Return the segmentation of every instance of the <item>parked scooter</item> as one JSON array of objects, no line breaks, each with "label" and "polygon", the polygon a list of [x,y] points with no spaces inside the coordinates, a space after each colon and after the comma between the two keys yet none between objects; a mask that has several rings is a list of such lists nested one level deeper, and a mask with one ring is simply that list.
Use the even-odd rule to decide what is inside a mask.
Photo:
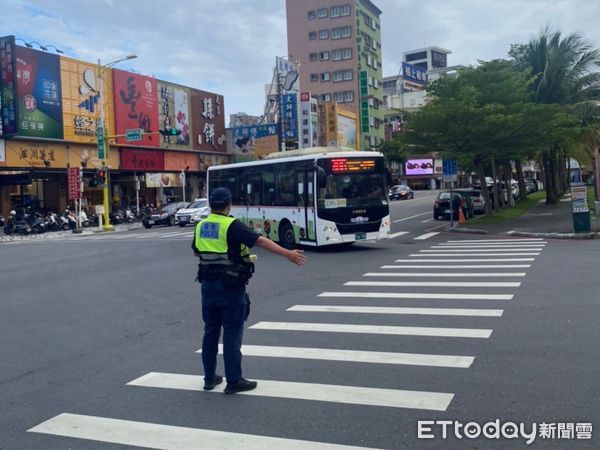
[{"label": "parked scooter", "polygon": [[80,220],[81,226],[86,228],[90,226],[90,221],[84,209],[81,209],[79,219],[80,217]]},{"label": "parked scooter", "polygon": [[[50,212],[49,212],[46,217],[48,231],[56,231],[64,229],[63,224],[62,217],[59,217],[56,213]],[[67,225],[67,230],[68,228],[68,222]]]},{"label": "parked scooter", "polygon": [[63,215],[63,216],[67,221],[68,227],[65,229],[70,229],[72,230],[77,228],[77,221],[74,213],[73,213],[68,209],[66,209]]},{"label": "parked scooter", "polygon": [[4,217],[2,216],[0,216],[0,227],[3,227],[5,224]]},{"label": "parked scooter", "polygon": [[137,220],[135,216],[135,215],[131,209],[125,209],[124,212],[124,220],[128,223],[133,223]]},{"label": "parked scooter", "polygon": [[123,223],[123,215],[120,210],[114,210],[109,214],[110,222],[113,224],[119,224]]},{"label": "parked scooter", "polygon": [[41,214],[37,211],[29,215],[29,219],[28,223],[30,227],[32,232],[40,234],[46,232],[48,229],[48,225],[45,219],[41,215]]},{"label": "parked scooter", "polygon": [[23,220],[17,220],[17,216],[16,211],[12,210],[8,219],[4,227],[4,233],[8,235],[14,234],[21,234],[26,235],[30,233],[31,229],[29,225]]}]

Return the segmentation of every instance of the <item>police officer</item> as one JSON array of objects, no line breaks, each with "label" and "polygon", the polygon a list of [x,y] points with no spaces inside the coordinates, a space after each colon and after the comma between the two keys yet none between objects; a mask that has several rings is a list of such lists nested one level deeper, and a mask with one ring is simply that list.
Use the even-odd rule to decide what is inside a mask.
[{"label": "police officer", "polygon": [[198,278],[202,285],[202,310],[204,325],[204,334],[202,348],[202,357],[204,369],[204,390],[211,390],[223,381],[223,377],[216,374],[218,347],[221,328],[223,328],[223,351],[227,384],[224,393],[229,394],[251,390],[257,387],[257,382],[243,378],[241,364],[242,357],[241,350],[244,323],[249,315],[249,298],[245,291],[245,287],[252,274],[254,267],[250,260],[249,249],[256,245],[286,258],[295,265],[303,265],[306,259],[301,250],[288,250],[253,231],[240,221],[230,216],[231,204],[231,192],[225,188],[216,188],[210,193],[209,202],[211,214],[196,225],[192,247],[200,261],[199,265]]}]

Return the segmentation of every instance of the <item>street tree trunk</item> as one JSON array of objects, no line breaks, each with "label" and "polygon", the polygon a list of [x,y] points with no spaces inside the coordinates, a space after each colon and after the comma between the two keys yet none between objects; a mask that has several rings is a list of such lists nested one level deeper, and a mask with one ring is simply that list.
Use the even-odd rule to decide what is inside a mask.
[{"label": "street tree trunk", "polygon": [[499,212],[502,200],[502,196],[499,192],[497,180],[497,175],[495,162],[495,158],[493,156],[491,159],[492,178],[493,182],[492,187],[494,195],[494,208],[495,212]]},{"label": "street tree trunk", "polygon": [[556,204],[558,201],[558,197],[556,185],[555,166],[556,166],[555,161],[553,149],[548,152],[544,154],[543,159],[544,174],[546,193],[546,204]]},{"label": "street tree trunk", "polygon": [[474,162],[475,169],[481,185],[481,191],[484,198],[485,204],[485,209],[487,214],[493,214],[491,200],[489,190],[488,191],[485,175],[485,171],[482,158],[475,158],[473,162]]},{"label": "street tree trunk", "polygon": [[504,165],[504,173],[505,183],[507,187],[507,196],[509,206],[514,206],[515,202],[514,198],[512,194],[512,165],[509,159]]},{"label": "street tree trunk", "polygon": [[515,166],[518,184],[519,186],[519,196],[521,200],[525,200],[527,196],[526,185],[524,178],[521,161],[517,159],[516,161],[515,159]]}]

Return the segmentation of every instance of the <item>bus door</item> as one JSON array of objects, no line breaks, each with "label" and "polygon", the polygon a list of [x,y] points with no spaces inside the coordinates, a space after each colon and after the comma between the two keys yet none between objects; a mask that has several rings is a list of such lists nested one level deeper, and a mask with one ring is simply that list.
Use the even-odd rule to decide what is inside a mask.
[{"label": "bus door", "polygon": [[316,242],[315,197],[316,196],[315,181],[315,170],[299,171],[297,174],[298,209],[296,218],[301,240]]}]

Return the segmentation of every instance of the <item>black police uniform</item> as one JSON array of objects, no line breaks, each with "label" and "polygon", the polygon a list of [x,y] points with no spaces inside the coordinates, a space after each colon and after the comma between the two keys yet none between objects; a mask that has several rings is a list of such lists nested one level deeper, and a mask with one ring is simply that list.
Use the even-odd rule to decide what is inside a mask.
[{"label": "black police uniform", "polygon": [[[241,349],[244,323],[249,315],[249,304],[245,290],[245,285],[239,286],[233,286],[226,284],[220,276],[203,278],[201,287],[202,297],[202,312],[204,324],[204,334],[202,348],[202,357],[204,369],[205,380],[213,380],[216,375],[218,348],[221,326],[223,330],[223,349],[225,368],[225,373],[228,385],[233,384],[242,379],[242,373],[241,362],[242,358]],[[236,218],[229,227],[227,233],[228,257],[233,261],[240,259],[240,249],[242,245],[252,248],[260,236]],[[198,254],[195,232],[192,247],[194,252]]]}]

